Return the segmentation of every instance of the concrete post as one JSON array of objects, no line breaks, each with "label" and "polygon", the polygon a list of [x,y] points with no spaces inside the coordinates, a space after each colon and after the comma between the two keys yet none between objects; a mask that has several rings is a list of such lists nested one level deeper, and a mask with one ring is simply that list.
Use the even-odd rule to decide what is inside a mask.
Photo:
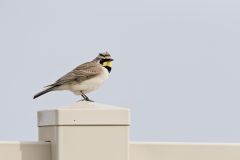
[{"label": "concrete post", "polygon": [[72,105],[61,108],[50,110],[39,111],[38,114],[39,138],[40,141],[51,141],[52,160],[128,160],[129,140],[129,125],[130,121],[129,114],[129,110],[127,109],[89,102],[80,102]]}]

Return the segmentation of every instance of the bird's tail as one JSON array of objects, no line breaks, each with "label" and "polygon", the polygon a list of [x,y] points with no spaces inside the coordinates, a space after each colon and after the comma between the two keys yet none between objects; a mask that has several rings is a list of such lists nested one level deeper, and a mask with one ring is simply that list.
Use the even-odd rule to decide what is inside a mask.
[{"label": "bird's tail", "polygon": [[54,90],[56,86],[51,86],[53,87],[50,87],[34,95],[33,99],[34,99],[49,92]]}]

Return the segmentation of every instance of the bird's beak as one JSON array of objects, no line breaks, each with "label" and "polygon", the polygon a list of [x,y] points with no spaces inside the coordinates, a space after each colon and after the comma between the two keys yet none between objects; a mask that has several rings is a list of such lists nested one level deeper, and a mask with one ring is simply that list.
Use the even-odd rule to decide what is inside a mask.
[{"label": "bird's beak", "polygon": [[111,58],[108,60],[113,61],[115,60]]}]

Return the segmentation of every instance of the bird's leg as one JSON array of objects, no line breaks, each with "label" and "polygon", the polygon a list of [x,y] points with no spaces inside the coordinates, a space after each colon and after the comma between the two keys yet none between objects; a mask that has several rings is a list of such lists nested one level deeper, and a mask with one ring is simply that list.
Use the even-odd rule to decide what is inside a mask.
[{"label": "bird's leg", "polygon": [[82,98],[83,96],[83,100],[86,100],[87,97],[86,96],[82,91],[81,93]]},{"label": "bird's leg", "polygon": [[85,96],[85,100],[90,102],[94,102],[94,101],[90,99],[85,95],[83,96]]},{"label": "bird's leg", "polygon": [[78,102],[87,100],[86,99],[86,98],[85,94],[81,91],[80,92],[82,94],[80,94],[83,98],[83,99],[76,101]]},{"label": "bird's leg", "polygon": [[81,94],[81,95],[84,99],[86,101],[94,102],[94,101],[89,99],[82,91]]}]

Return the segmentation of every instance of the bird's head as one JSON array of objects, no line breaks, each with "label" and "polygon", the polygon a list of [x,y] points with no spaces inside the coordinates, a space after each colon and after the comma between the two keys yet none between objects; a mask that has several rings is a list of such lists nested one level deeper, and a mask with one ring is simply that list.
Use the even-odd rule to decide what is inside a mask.
[{"label": "bird's head", "polygon": [[110,54],[107,52],[103,52],[105,53],[99,53],[99,55],[94,59],[96,60],[104,67],[109,71],[109,74],[111,72],[112,64],[113,59],[112,59]]}]

